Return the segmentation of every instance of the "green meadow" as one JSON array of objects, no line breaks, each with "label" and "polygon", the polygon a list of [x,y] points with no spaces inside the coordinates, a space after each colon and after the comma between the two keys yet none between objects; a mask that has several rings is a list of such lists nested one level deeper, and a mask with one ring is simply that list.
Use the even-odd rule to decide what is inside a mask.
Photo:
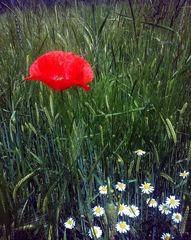
[{"label": "green meadow", "polygon": [[[0,185],[0,239],[5,240],[19,239],[54,240],[86,240],[90,239],[117,240],[161,239],[163,233],[169,233],[172,237],[162,239],[191,239],[191,176],[180,177],[181,172],[190,172],[191,165],[191,68],[190,7],[183,6],[177,14],[172,2],[167,12],[155,16],[152,3],[141,5],[129,1],[125,3],[94,5],[77,4],[69,8],[62,8],[57,5],[49,9],[42,6],[35,10],[27,9],[23,10],[8,8],[6,12],[0,15]],[[54,91],[39,81],[25,81],[24,78],[29,76],[30,65],[44,53],[57,50],[74,53],[84,57],[91,65],[95,75],[89,91],[85,92],[82,88],[74,87],[64,91]],[[138,217],[120,216],[118,212],[121,203],[138,206],[139,212]],[[158,207],[171,196],[181,201],[179,206],[170,209],[171,215],[162,214]],[[116,225],[120,221],[124,221],[131,227],[125,234],[117,230]],[[99,205],[106,211],[103,216],[98,217],[93,214],[92,208]],[[150,194],[144,193],[140,186],[145,183],[149,183],[155,188]],[[157,207],[149,207],[147,198],[153,198],[159,203]],[[70,229],[64,225],[70,217],[75,221],[75,226]],[[117,182],[123,182],[126,186],[125,191],[117,191],[116,186]],[[172,220],[172,213],[180,213],[183,218],[178,222]],[[102,232],[101,236],[95,234],[92,226],[99,226]],[[100,186],[107,186],[107,194],[101,194],[99,190]],[[146,152],[141,156],[134,152],[140,148]]]}]

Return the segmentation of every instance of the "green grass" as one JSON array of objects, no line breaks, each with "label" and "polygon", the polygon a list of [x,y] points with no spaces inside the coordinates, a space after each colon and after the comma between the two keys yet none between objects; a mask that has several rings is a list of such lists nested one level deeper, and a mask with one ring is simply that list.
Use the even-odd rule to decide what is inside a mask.
[{"label": "green grass", "polygon": [[[0,226],[4,239],[8,239],[20,230],[34,234],[43,234],[45,239],[59,239],[59,235],[64,236],[63,222],[70,216],[76,217],[77,230],[73,232],[73,239],[79,239],[80,234],[86,239],[87,232],[92,223],[91,206],[99,202],[98,187],[110,179],[112,186],[119,180],[129,181],[128,192],[125,196],[125,200],[138,205],[141,209],[141,216],[138,223],[134,223],[135,231],[131,233],[132,239],[138,239],[142,233],[142,239],[148,239],[148,234],[160,238],[163,228],[157,230],[149,224],[148,231],[143,230],[146,223],[144,211],[144,197],[138,193],[138,186],[146,179],[157,187],[156,195],[161,201],[171,193],[179,196],[184,200],[181,206],[183,212],[191,204],[189,182],[180,182],[178,175],[181,170],[190,169],[191,151],[190,132],[191,106],[190,93],[191,85],[190,78],[191,60],[190,53],[191,41],[189,37],[190,28],[187,19],[188,12],[185,10],[170,27],[171,11],[158,23],[145,20],[144,15],[148,8],[137,9],[135,4],[131,12],[129,4],[108,6],[85,6],[63,10],[56,7],[52,9],[40,8],[36,14],[30,10],[23,12],[16,10],[0,15],[0,77],[1,81],[0,90],[1,99],[0,106],[0,159]],[[63,92],[55,92],[38,82],[25,82],[24,77],[28,76],[28,70],[31,63],[42,54],[52,50],[71,51],[83,56],[93,67],[95,74],[91,89],[87,94],[81,89],[74,88]],[[139,148],[144,149],[148,154],[139,162],[133,151]],[[113,195],[113,201],[118,199]],[[65,234],[65,239],[69,239]]]}]

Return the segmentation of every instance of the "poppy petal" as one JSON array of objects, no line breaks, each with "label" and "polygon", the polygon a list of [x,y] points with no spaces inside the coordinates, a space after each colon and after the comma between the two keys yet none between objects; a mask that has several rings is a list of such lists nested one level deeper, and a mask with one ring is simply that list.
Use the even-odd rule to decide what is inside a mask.
[{"label": "poppy petal", "polygon": [[25,78],[25,80],[37,80],[41,81],[50,87],[56,90],[64,90],[73,86],[78,86],[83,88],[87,91],[91,88],[86,84],[93,80],[94,75],[91,67],[89,63],[81,57],[74,54],[75,53],[58,51],[53,51],[45,54],[40,57],[31,65],[29,73],[30,73],[30,77]]}]

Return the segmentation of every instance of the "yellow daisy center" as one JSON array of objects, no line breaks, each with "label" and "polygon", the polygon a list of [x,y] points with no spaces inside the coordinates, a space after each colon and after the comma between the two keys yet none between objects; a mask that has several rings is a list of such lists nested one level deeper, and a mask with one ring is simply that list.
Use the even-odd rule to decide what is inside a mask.
[{"label": "yellow daisy center", "polygon": [[123,183],[119,183],[118,186],[118,188],[123,188],[124,186],[124,184]]},{"label": "yellow daisy center", "polygon": [[72,225],[73,221],[74,220],[70,219],[67,221],[69,225]]},{"label": "yellow daisy center", "polygon": [[107,187],[105,186],[100,189],[103,191],[107,191]]},{"label": "yellow daisy center", "polygon": [[177,215],[174,217],[178,220],[180,220],[180,216],[178,215]]},{"label": "yellow daisy center", "polygon": [[125,209],[124,205],[120,205],[119,210],[119,211],[123,211]]},{"label": "yellow daisy center", "polygon": [[187,175],[188,174],[184,171],[182,174],[183,177],[186,177]]},{"label": "yellow daisy center", "polygon": [[176,200],[174,199],[170,199],[170,204],[174,205],[175,203],[176,205]]},{"label": "yellow daisy center", "polygon": [[155,204],[155,200],[153,199],[151,199],[150,202],[150,204]]},{"label": "yellow daisy center", "polygon": [[100,213],[101,212],[101,208],[99,207],[98,206],[95,210],[96,213]]},{"label": "yellow daisy center", "polygon": [[144,186],[145,189],[149,189],[150,187],[150,183],[145,183]]},{"label": "yellow daisy center", "polygon": [[166,236],[165,239],[166,240],[170,240],[171,237],[170,236]]},{"label": "yellow daisy center", "polygon": [[121,229],[125,229],[126,227],[126,223],[124,222],[120,222],[119,224]]},{"label": "yellow daisy center", "polygon": [[137,152],[142,153],[143,151],[144,150],[138,149]]}]

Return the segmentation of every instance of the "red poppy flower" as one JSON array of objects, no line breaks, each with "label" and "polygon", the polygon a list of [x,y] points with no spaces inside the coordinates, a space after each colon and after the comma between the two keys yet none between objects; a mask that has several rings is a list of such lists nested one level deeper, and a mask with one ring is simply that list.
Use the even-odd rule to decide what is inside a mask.
[{"label": "red poppy flower", "polygon": [[86,91],[90,89],[90,86],[86,84],[93,80],[94,74],[90,65],[90,64],[81,57],[74,54],[74,53],[69,52],[55,51],[46,53],[33,62],[30,68],[30,77],[24,79],[27,80],[38,80],[44,83],[51,88],[55,90],[64,90],[73,86],[78,86],[84,88]]}]

